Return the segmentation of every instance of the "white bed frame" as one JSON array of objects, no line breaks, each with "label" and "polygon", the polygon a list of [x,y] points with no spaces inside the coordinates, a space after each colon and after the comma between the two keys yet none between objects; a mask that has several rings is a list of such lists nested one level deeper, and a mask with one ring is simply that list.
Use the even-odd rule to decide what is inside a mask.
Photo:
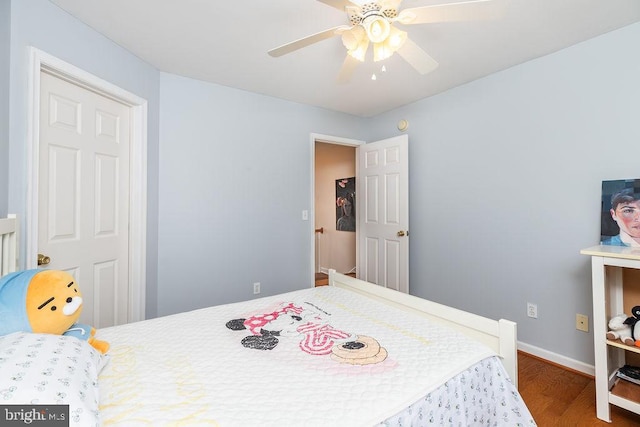
[{"label": "white bed frame", "polygon": [[[487,345],[501,357],[507,372],[516,386],[518,381],[517,370],[517,330],[516,323],[511,321],[502,319],[497,321],[407,294],[389,289],[329,270],[329,285],[344,288],[384,302],[406,311],[413,312],[437,322],[453,328]],[[0,219],[0,277],[16,270],[17,266],[17,241],[18,221],[15,215],[9,215],[8,218]]]},{"label": "white bed frame", "polygon": [[12,272],[16,271],[17,265],[17,237],[18,223],[15,215],[8,215],[8,218],[0,218],[0,277]]},{"label": "white bed frame", "polygon": [[453,328],[476,340],[485,344],[495,351],[502,359],[503,364],[512,381],[517,387],[518,383],[517,360],[517,323],[507,320],[501,319],[497,321],[417,297],[380,286],[338,273],[334,270],[329,270],[329,285],[347,289],[387,303],[406,311],[413,312],[437,322]]}]

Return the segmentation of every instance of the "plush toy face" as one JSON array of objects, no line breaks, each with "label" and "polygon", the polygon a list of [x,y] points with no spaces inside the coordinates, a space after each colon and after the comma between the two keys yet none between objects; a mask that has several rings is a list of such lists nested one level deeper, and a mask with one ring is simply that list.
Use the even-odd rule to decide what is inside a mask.
[{"label": "plush toy face", "polygon": [[27,316],[33,332],[40,333],[62,334],[76,322],[81,314],[82,302],[82,297],[74,278],[66,272],[53,270],[43,270],[33,277],[27,291],[26,306]]}]

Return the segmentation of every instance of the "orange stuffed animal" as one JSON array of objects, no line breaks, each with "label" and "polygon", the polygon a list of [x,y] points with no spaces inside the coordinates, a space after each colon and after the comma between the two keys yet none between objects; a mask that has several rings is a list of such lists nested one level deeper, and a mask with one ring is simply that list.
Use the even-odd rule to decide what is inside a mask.
[{"label": "orange stuffed animal", "polygon": [[109,350],[109,343],[95,339],[95,328],[90,326],[76,323],[80,316],[82,308],[82,296],[75,280],[71,275],[63,271],[51,270],[28,270],[9,274],[0,279],[0,336],[19,331],[55,334],[70,335],[86,340],[95,348],[103,354]]}]

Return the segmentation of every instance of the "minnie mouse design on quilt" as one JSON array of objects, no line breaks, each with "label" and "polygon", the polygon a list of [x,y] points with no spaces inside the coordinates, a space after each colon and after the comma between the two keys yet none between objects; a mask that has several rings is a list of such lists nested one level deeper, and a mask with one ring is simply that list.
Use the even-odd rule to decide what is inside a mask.
[{"label": "minnie mouse design on quilt", "polygon": [[226,323],[227,328],[236,331],[247,330],[252,334],[241,339],[241,343],[245,348],[261,350],[273,350],[279,344],[279,338],[285,337],[290,338],[301,337],[299,344],[300,349],[306,353],[317,356],[330,355],[331,359],[337,362],[355,365],[364,365],[382,363],[387,357],[388,353],[374,338],[362,335],[355,335],[335,328],[313,310],[303,308],[292,303],[286,303],[274,311],[245,318],[234,319]]}]

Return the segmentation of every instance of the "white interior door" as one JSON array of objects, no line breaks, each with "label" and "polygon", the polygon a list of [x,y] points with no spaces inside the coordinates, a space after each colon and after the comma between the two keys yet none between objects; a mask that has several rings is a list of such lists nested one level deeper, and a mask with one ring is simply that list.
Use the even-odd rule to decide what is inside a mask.
[{"label": "white interior door", "polygon": [[129,156],[131,111],[128,106],[42,71],[40,83],[40,130],[38,164],[38,252],[51,258],[46,268],[68,271],[77,280],[84,297],[83,309],[80,321],[100,328],[128,322],[129,292],[128,274],[129,246],[128,235],[129,201]]},{"label": "white interior door", "polygon": [[357,178],[359,246],[358,278],[406,293],[409,293],[409,252],[408,227],[409,223],[408,200],[408,138],[406,134],[396,137],[366,144],[358,147],[358,167]]}]

